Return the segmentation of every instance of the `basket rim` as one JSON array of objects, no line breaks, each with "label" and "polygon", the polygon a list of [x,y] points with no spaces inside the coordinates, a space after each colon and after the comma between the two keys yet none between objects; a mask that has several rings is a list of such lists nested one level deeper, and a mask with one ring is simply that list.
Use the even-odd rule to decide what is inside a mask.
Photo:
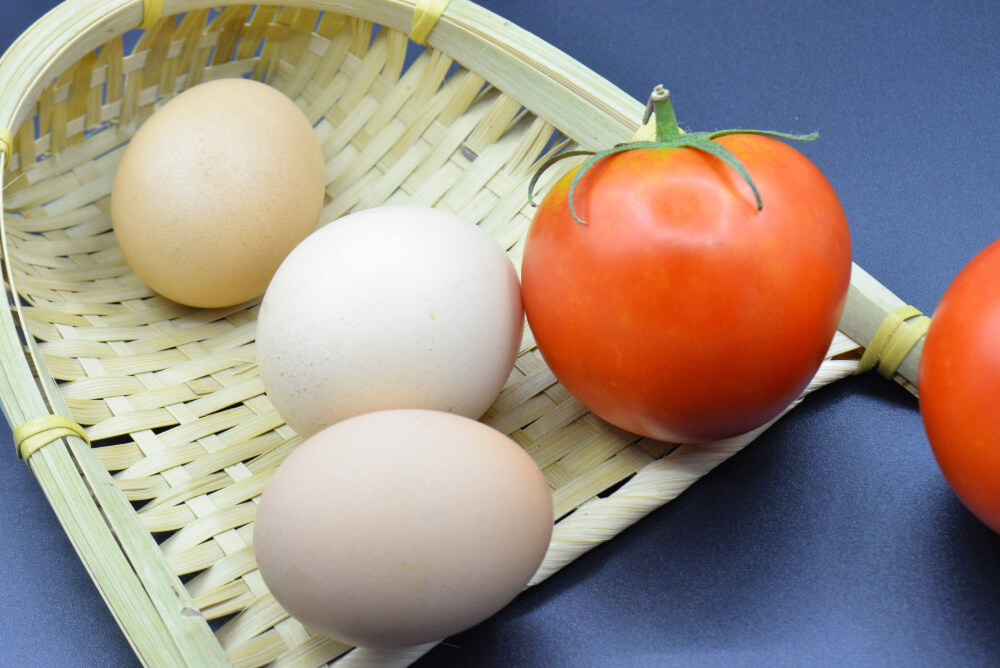
[{"label": "basket rim", "polygon": [[[637,128],[645,105],[599,75],[541,39],[470,0],[451,0],[427,39],[427,44],[453,56],[463,51],[463,45],[473,38],[483,49],[469,52],[458,62],[479,73],[504,92],[521,91],[513,97],[586,148],[602,148],[628,138]],[[0,79],[9,83],[0,92],[0,125],[16,133],[46,85],[81,57],[112,38],[139,27],[145,15],[146,0],[65,0],[24,31],[0,58]],[[419,0],[287,0],[273,5],[325,11],[366,19],[407,34]],[[220,6],[211,0],[164,0],[160,17]],[[585,99],[588,113],[577,115],[572,112]],[[526,75],[540,90],[524,90]],[[236,0],[225,5],[272,4]]]}]

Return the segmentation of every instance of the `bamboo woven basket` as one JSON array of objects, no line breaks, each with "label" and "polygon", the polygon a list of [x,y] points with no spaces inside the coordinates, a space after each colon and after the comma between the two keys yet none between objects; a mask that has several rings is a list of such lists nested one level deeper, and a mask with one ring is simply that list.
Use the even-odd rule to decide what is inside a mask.
[{"label": "bamboo woven basket", "polygon": [[[251,541],[256,500],[276,466],[300,441],[271,406],[256,371],[254,345],[256,302],[218,311],[180,307],[154,294],[127,268],[111,231],[108,199],[114,170],[131,135],[162,101],[205,79],[246,76],[265,81],[293,98],[314,124],[327,158],[328,196],[321,221],[384,203],[412,203],[450,209],[489,230],[519,267],[525,232],[532,215],[526,187],[538,163],[561,149],[607,147],[636,135],[644,106],[555,49],[466,0],[447,3],[406,0],[294,0],[282,6],[235,4],[214,10],[208,0],[69,0],[26,31],[0,61],[0,148],[3,274],[11,307],[0,312],[0,400],[18,441],[25,431],[42,431],[20,447],[83,562],[141,661],[152,666],[409,664],[431,646],[388,652],[361,651],[312,634],[277,605],[256,571]],[[552,489],[557,519],[551,547],[532,585],[668,501],[764,431],[717,443],[679,447],[626,434],[588,413],[554,380],[526,332],[514,373],[483,420],[523,445],[541,466]],[[863,347],[875,336],[895,347],[870,346],[862,368],[886,360],[882,371],[913,389],[923,321],[857,266],[844,319],[827,358],[807,392],[857,371]],[[573,161],[565,161],[538,185],[544,191]],[[88,440],[73,432],[82,424]]]}]

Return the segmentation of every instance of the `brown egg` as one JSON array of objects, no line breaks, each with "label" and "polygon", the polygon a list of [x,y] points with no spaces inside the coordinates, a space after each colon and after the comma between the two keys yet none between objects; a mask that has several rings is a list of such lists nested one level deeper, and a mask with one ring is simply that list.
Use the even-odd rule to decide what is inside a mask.
[{"label": "brown egg", "polygon": [[316,134],[302,111],[285,94],[264,84],[246,79],[223,79],[197,85],[168,101],[141,126],[126,148],[114,179],[111,201],[112,220],[117,240],[128,264],[153,290],[172,300],[196,307],[219,307],[235,305],[262,295],[283,258],[316,227],[324,200],[324,161]]},{"label": "brown egg", "polygon": [[549,545],[553,519],[552,496],[544,476],[530,456],[516,442],[478,421],[448,413],[413,409],[398,409],[364,414],[336,423],[306,440],[278,468],[261,498],[254,529],[254,548],[259,570],[275,599],[310,630],[348,643],[375,648],[409,646],[442,639],[482,621],[516,597],[536,571]]}]

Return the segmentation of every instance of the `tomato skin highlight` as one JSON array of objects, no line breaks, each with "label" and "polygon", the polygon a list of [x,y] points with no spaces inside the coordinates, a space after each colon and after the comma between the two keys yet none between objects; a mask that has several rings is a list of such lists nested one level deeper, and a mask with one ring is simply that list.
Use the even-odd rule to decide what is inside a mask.
[{"label": "tomato skin highlight", "polygon": [[529,228],[522,266],[522,293],[529,324],[544,360],[565,388],[594,413],[613,424],[643,436],[675,442],[712,441],[750,431],[777,416],[803,391],[825,356],[844,307],[851,270],[850,237],[846,218],[835,192],[818,168],[801,153],[781,141],[758,135],[732,135],[717,139],[743,162],[761,194],[764,208],[758,212],[750,186],[719,159],[692,148],[639,149],[604,157],[581,178],[573,202],[585,225],[572,219],[567,200],[572,172],[558,181],[544,197]]},{"label": "tomato skin highlight", "polygon": [[948,484],[966,507],[993,531],[1000,533],[1000,239],[979,252],[956,276],[943,295],[933,315],[921,355],[918,382],[921,415],[934,456]]}]

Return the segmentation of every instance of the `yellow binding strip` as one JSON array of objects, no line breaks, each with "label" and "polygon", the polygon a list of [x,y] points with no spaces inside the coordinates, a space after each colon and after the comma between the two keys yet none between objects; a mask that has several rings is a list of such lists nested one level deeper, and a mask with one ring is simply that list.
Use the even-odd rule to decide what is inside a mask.
[{"label": "yellow binding strip", "polygon": [[162,12],[164,0],[143,0],[143,16],[139,28],[145,30],[152,28],[159,19]]},{"label": "yellow binding strip", "polygon": [[449,4],[449,0],[417,0],[414,11],[411,29],[409,36],[411,40],[419,44],[425,44],[428,36]]},{"label": "yellow binding strip", "polygon": [[[930,325],[931,319],[912,306],[906,305],[893,310],[885,318],[876,331],[871,341],[864,352],[857,371],[859,373],[865,372],[877,366],[879,374],[886,378],[891,378],[910,351],[926,333]],[[918,318],[910,322],[906,322],[914,318]]]},{"label": "yellow binding strip", "polygon": [[11,160],[13,148],[13,135],[10,129],[0,126],[0,151],[6,158],[6,162],[5,164],[9,166]]},{"label": "yellow binding strip", "polygon": [[89,443],[89,439],[84,428],[71,419],[61,415],[50,415],[31,420],[13,429],[13,437],[18,455],[21,459],[27,461],[31,455],[44,446],[53,441],[66,436],[78,436]]}]

